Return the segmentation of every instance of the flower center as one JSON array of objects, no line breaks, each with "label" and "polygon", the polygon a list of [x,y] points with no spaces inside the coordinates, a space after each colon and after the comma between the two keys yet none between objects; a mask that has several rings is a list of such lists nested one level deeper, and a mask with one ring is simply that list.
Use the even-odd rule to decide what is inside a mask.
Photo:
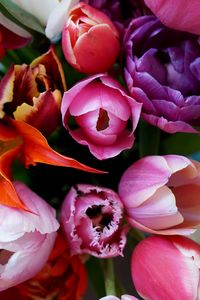
[{"label": "flower center", "polygon": [[0,265],[4,265],[7,264],[10,258],[10,257],[15,253],[4,249],[0,249]]},{"label": "flower center", "polygon": [[113,218],[111,213],[105,212],[102,211],[102,210],[104,206],[102,205],[94,205],[90,207],[86,210],[86,214],[92,221],[93,227],[97,227],[98,232],[99,231],[103,231],[104,226],[105,227],[109,228],[109,226]]},{"label": "flower center", "polygon": [[97,131],[101,131],[105,129],[109,126],[109,119],[107,111],[101,108],[99,110],[99,114],[96,127]]}]

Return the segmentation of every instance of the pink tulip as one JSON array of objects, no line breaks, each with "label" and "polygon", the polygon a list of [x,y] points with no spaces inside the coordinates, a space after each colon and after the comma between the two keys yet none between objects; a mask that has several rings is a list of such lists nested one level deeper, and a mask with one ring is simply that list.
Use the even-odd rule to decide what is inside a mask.
[{"label": "pink tulip", "polygon": [[110,20],[105,14],[90,6],[82,2],[81,2],[70,11],[68,20],[64,27],[62,34],[62,46],[65,57],[69,64],[73,66],[77,70],[84,73],[91,73],[104,72],[111,68],[117,57],[120,49],[119,34],[113,23]]},{"label": "pink tulip", "polygon": [[[98,300],[120,300],[120,298],[116,297],[117,296],[108,295],[110,296],[106,296]],[[138,299],[133,296],[127,295],[122,295],[121,297],[121,300],[136,300]]]},{"label": "pink tulip", "polygon": [[[111,77],[106,74],[96,74],[78,83],[65,93],[62,102],[61,109],[64,126],[68,129],[70,134],[78,143],[88,146],[91,153],[97,158],[101,160],[113,157],[117,155],[123,150],[131,148],[134,142],[134,131],[137,125],[140,116],[141,108],[141,104],[139,104],[132,98],[128,96],[121,85]],[[74,129],[70,126],[70,118],[71,116],[79,127]],[[127,129],[128,121],[130,121],[131,129]]]},{"label": "pink tulip", "polygon": [[132,254],[131,265],[131,270],[133,282],[137,291],[143,299],[154,300],[195,300],[199,299],[200,293],[199,287],[200,255],[200,246],[196,243],[189,239],[181,236],[172,236],[168,237],[154,236],[146,239],[139,243]]},{"label": "pink tulip", "polygon": [[200,162],[192,161],[185,157],[176,155],[167,155],[165,156],[151,156],[140,159],[126,170],[121,179],[119,185],[119,194],[125,206],[127,217],[127,221],[133,226],[147,232],[163,234],[191,234],[200,223]]},{"label": "pink tulip", "polygon": [[195,34],[200,35],[200,0],[175,0],[177,1],[171,0],[145,0],[146,5],[150,8],[155,15],[160,19],[163,24],[171,28],[183,31],[190,32]]},{"label": "pink tulip", "polygon": [[0,205],[0,271],[0,292],[7,289],[33,277],[36,273],[42,269],[46,262],[54,244],[56,236],[56,230],[58,229],[59,225],[55,217],[55,211],[43,200],[22,183],[18,182],[13,182],[17,193],[30,212],[9,207],[8,206]]},{"label": "pink tulip", "polygon": [[123,249],[126,243],[126,234],[128,229],[126,225],[124,228],[121,224],[123,213],[123,206],[118,195],[113,191],[107,188],[84,184],[79,184],[70,189],[64,200],[61,211],[61,223],[71,250],[71,255],[78,254],[87,253],[94,256],[104,258],[112,257],[122,255]]}]

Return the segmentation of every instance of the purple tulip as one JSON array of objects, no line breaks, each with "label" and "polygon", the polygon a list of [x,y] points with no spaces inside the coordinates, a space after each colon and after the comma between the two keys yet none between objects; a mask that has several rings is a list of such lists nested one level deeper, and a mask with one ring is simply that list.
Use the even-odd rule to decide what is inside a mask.
[{"label": "purple tulip", "polygon": [[87,253],[94,256],[103,258],[114,257],[122,254],[123,249],[126,243],[127,226],[120,226],[123,215],[123,206],[117,193],[111,190],[106,188],[83,184],[78,184],[70,189],[64,200],[61,212],[61,223],[67,239],[69,243],[72,255],[77,254]]},{"label": "purple tulip", "polygon": [[142,115],[145,120],[150,123],[169,133],[182,132],[199,132],[192,126],[200,126],[200,52],[199,37],[188,33],[175,31],[166,27],[154,16],[146,16],[135,19],[131,22],[124,38],[123,47],[126,55],[125,78],[128,88],[132,96],[139,102],[143,103],[142,111]]},{"label": "purple tulip", "polygon": [[[88,146],[91,153],[100,160],[107,159],[115,156],[125,149],[129,149],[133,146],[134,140],[134,133],[140,116],[141,108],[141,104],[136,102],[132,97],[128,96],[119,82],[106,74],[96,74],[78,83],[65,93],[62,102],[61,109],[64,126],[68,129],[70,134],[78,143]],[[76,128],[70,127],[70,117],[73,117],[76,124]],[[131,128],[128,128],[129,121]]]}]

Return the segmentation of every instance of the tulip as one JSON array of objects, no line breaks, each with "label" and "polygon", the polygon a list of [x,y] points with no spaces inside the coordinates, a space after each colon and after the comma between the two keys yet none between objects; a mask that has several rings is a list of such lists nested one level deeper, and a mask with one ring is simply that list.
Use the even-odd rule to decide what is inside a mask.
[{"label": "tulip", "polygon": [[59,225],[55,217],[55,211],[43,200],[22,183],[18,182],[14,182],[13,184],[17,193],[31,213],[23,210],[17,210],[17,209],[1,205],[0,210],[0,218],[1,222],[0,231],[0,281],[0,291],[5,290],[24,281],[29,279],[42,269],[46,262],[49,256],[55,241],[57,228],[58,229]]},{"label": "tulip", "polygon": [[61,211],[61,223],[62,227],[71,249],[71,255],[78,254],[87,253],[94,256],[102,258],[114,257],[120,255],[122,255],[123,249],[126,243],[126,235],[128,228],[121,225],[123,214],[123,206],[119,197],[115,192],[110,189],[86,184],[78,184],[70,189],[64,200]]},{"label": "tulip", "polygon": [[29,66],[25,64],[21,65],[13,65],[3,78],[0,84],[0,117],[3,118],[7,114],[14,117],[14,119],[24,121],[35,127],[47,135],[51,133],[58,126],[60,119],[60,107],[62,94],[66,88],[64,73],[60,62],[53,48],[50,48],[50,50],[41,56],[35,59]]},{"label": "tulip", "polygon": [[200,224],[200,207],[199,203],[200,189],[200,162],[192,161],[185,157],[176,155],[167,155],[165,156],[151,156],[140,159],[128,168],[123,174],[119,184],[119,194],[124,204],[126,210],[127,220],[131,225],[143,231],[160,234],[192,234]]},{"label": "tulip", "polygon": [[198,36],[183,32],[179,32],[168,28],[161,24],[159,20],[153,16],[146,16],[133,20],[130,24],[126,32],[123,43],[124,52],[126,57],[125,78],[130,94],[139,102],[143,103],[142,117],[151,124],[169,133],[182,132],[188,132],[197,133],[198,131],[194,126],[200,126],[200,96],[199,91],[200,77],[199,73],[200,53],[199,39]]},{"label": "tulip", "polygon": [[162,0],[145,0],[146,5],[150,8],[155,15],[159,18],[162,23],[171,28],[184,31],[190,32],[195,34],[200,35],[200,4],[198,0],[175,0],[177,1],[169,0],[168,1]]},{"label": "tulip", "polygon": [[94,8],[82,2],[81,2],[70,11],[68,20],[65,25],[62,34],[62,47],[65,58],[70,65],[77,70],[84,73],[91,73],[104,72],[110,69],[114,63],[118,55],[120,48],[118,31],[110,20],[106,15]]},{"label": "tulip", "polygon": [[11,300],[16,299],[20,300],[35,299],[45,299],[52,300],[56,298],[58,300],[81,300],[83,295],[85,294],[87,281],[85,268],[78,256],[70,257],[68,245],[61,232],[59,231],[52,251],[47,262],[40,272],[36,274],[33,278],[16,286],[5,291],[0,293],[0,300]]},{"label": "tulip", "polygon": [[[98,300],[120,300],[120,298],[119,298],[115,296],[110,295],[105,297],[104,297]],[[127,295],[123,295],[121,296],[121,300],[137,300],[137,298],[133,296]]]},{"label": "tulip", "polygon": [[[134,130],[135,130],[140,116],[141,104],[139,104],[132,98],[128,96],[121,85],[111,77],[106,74],[96,74],[78,83],[65,93],[62,102],[61,109],[63,121],[63,125],[68,129],[70,134],[78,143],[88,146],[91,153],[100,160],[114,157],[124,150],[132,147],[134,142]],[[70,117],[73,117],[75,122],[78,126],[78,128],[74,129],[70,125]],[[130,120],[131,128],[126,128]]]},{"label": "tulip", "polygon": [[43,0],[42,2],[38,0],[29,0],[28,2],[25,0],[12,0],[13,2],[19,6],[24,10],[36,17],[40,23],[44,26],[46,26],[45,31],[46,36],[50,39],[52,40],[58,37],[58,36],[62,31],[64,24],[66,21],[68,17],[68,13],[71,8],[79,2],[78,0],[63,0],[59,1],[55,0]]},{"label": "tulip", "polygon": [[199,277],[200,265],[199,261],[200,253],[200,246],[196,243],[189,239],[181,236],[171,236],[169,237],[153,236],[144,240],[138,244],[133,252],[131,262],[131,270],[133,282],[137,291],[143,299],[148,300],[193,300],[199,299]]},{"label": "tulip", "polygon": [[43,163],[51,165],[69,167],[78,169],[89,172],[93,172],[102,173],[102,172],[84,165],[73,159],[69,157],[64,156],[60,154],[54,150],[49,146],[47,141],[43,135],[35,128],[28,124],[24,122],[10,119],[1,121],[0,126],[0,143],[1,147],[0,156],[0,190],[1,192],[0,203],[14,208],[29,210],[17,194],[11,180],[12,179],[11,168],[13,161],[18,158],[26,166],[24,167],[29,167],[31,165],[36,165],[36,163]]},{"label": "tulip", "polygon": [[2,59],[5,54],[7,49],[12,50],[10,49],[15,49],[23,47],[28,43],[29,43],[31,39],[31,35],[28,32],[21,28],[3,15],[4,14],[0,13],[0,59]]}]

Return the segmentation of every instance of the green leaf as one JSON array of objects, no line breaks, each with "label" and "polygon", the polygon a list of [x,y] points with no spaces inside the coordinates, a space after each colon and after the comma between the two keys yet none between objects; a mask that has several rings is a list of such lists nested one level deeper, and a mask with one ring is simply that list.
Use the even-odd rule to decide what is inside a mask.
[{"label": "green leaf", "polygon": [[26,29],[29,28],[40,33],[45,34],[43,26],[41,24],[38,19],[21,8],[10,0],[0,0],[0,11],[7,17],[20,26]]}]

